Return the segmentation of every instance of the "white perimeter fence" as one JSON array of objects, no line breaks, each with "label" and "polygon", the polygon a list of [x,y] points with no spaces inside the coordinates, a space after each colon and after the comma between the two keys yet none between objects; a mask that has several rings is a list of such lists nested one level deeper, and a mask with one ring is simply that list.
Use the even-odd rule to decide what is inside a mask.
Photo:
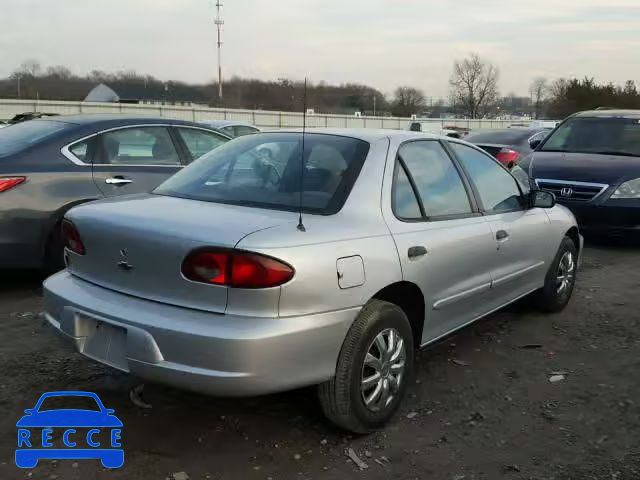
[{"label": "white perimeter fence", "polygon": [[[247,122],[266,129],[274,129],[286,127],[302,127],[303,116],[301,112],[286,112],[211,108],[150,104],[128,104],[52,101],[0,99],[0,120],[7,120],[20,113],[35,111],[62,115],[83,113],[88,114],[133,114],[178,119],[197,122],[208,120],[233,120]],[[311,127],[407,129],[412,119],[393,117],[376,117],[347,115],[319,114],[307,115],[307,125]],[[433,122],[434,127],[454,126],[475,129],[487,129],[506,128],[515,122],[508,120],[429,119],[424,120],[420,122]]]}]

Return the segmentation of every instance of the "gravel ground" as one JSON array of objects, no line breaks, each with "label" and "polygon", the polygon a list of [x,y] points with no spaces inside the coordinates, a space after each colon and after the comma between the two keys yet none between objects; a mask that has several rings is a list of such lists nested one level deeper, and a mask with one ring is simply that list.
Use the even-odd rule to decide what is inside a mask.
[{"label": "gravel ground", "polygon": [[[522,302],[481,321],[418,355],[417,373],[401,411],[385,431],[365,437],[350,437],[330,427],[321,417],[313,389],[247,400],[216,399],[153,385],[145,386],[143,397],[153,408],[144,409],[131,403],[130,390],[137,381],[93,363],[73,353],[37,316],[43,306],[36,278],[6,274],[0,292],[0,477],[4,479],[264,479],[435,479],[458,480],[501,479],[600,479],[623,480],[640,478],[640,248],[596,245],[587,249],[574,298],[567,310],[555,316],[540,315]],[[64,389],[94,391],[123,422],[124,468],[104,470],[98,461],[41,461],[34,470],[18,470],[13,459],[17,433],[15,425],[25,408],[31,408],[43,392]],[[350,449],[368,468],[362,469],[345,455]],[[564,373],[564,379],[554,384],[548,380],[555,373]]]}]

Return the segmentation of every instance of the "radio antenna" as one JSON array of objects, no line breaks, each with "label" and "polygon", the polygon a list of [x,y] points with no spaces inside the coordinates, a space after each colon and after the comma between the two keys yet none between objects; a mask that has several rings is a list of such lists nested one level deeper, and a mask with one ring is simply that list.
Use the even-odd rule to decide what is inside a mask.
[{"label": "radio antenna", "polygon": [[299,206],[299,221],[297,229],[302,232],[306,232],[306,229],[303,223],[303,201],[304,181],[305,159],[305,139],[306,127],[307,105],[307,77],[305,76],[304,82],[303,105],[303,117],[302,140],[301,162],[300,179]]}]

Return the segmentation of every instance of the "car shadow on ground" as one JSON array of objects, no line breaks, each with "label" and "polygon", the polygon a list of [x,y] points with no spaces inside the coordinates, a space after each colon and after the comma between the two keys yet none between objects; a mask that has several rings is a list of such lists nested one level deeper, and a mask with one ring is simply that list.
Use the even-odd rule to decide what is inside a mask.
[{"label": "car shadow on ground", "polygon": [[6,270],[4,271],[0,271],[0,293],[16,291],[40,291],[44,277],[42,273],[38,271],[26,270]]}]

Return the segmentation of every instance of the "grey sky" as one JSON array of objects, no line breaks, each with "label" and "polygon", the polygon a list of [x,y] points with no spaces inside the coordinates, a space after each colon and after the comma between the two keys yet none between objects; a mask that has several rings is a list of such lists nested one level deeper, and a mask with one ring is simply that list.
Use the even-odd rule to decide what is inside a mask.
[{"label": "grey sky", "polygon": [[[500,91],[526,94],[531,77],[542,76],[552,78],[590,75],[601,81],[623,82],[628,79],[640,80],[640,0],[224,0],[223,14],[225,19],[223,64],[226,76],[236,75],[269,79],[281,77],[301,78],[308,72],[312,81],[367,83],[388,92],[400,84],[418,86],[432,97],[445,96],[453,60],[475,51],[496,63],[501,71]],[[110,71],[132,69],[164,78],[198,82],[211,80],[216,72],[213,0],[0,0],[0,75],[7,75],[25,58],[37,59],[45,65],[64,64],[79,74],[95,69]]]}]

